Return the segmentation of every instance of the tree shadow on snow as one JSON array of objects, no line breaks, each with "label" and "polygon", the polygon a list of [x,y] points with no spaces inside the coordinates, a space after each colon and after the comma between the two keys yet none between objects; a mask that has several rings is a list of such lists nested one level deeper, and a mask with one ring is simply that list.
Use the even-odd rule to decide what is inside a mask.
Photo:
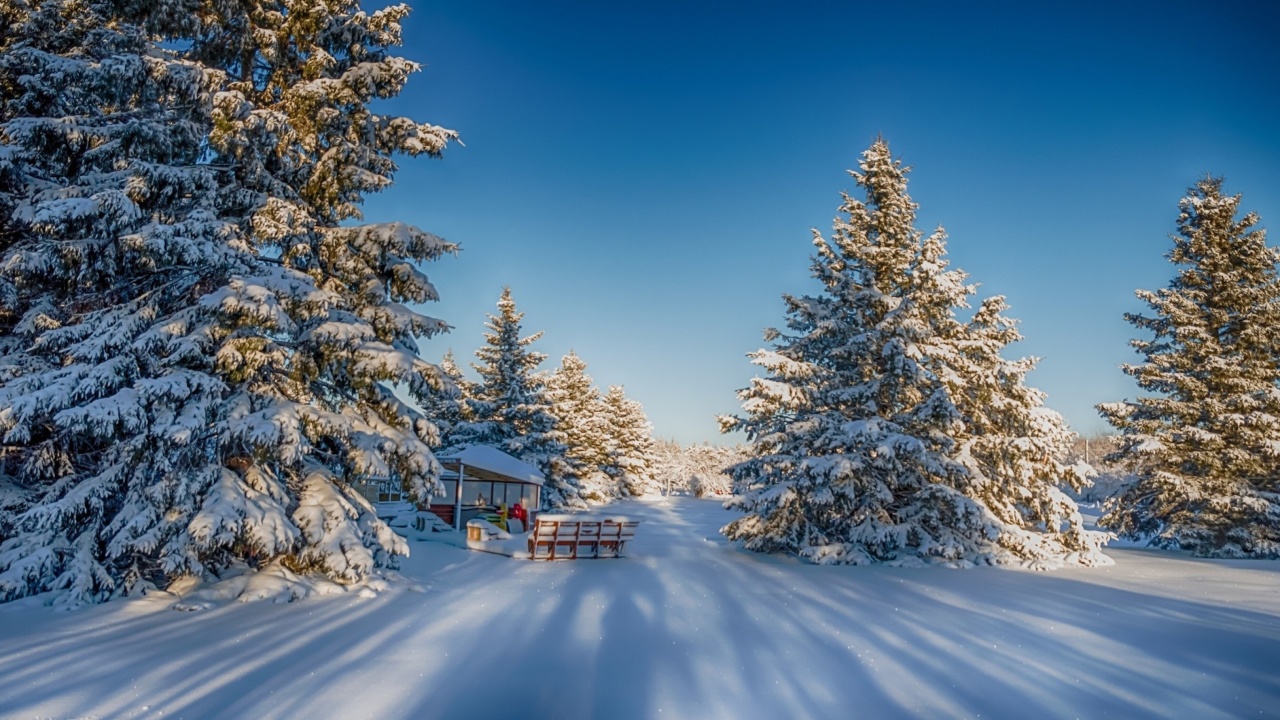
[{"label": "tree shadow on snow", "polygon": [[[431,593],[393,592],[371,600],[326,597],[285,606],[237,605],[194,614],[124,612],[110,606],[65,616],[37,613],[30,629],[0,626],[6,652],[0,658],[0,716],[157,714],[206,717],[618,718],[991,716],[1002,717],[1225,717],[1273,713],[1280,704],[1280,621],[1275,614],[1182,597],[1171,598],[1091,581],[1087,571],[1033,573],[1018,571],[816,567],[736,550],[715,532],[724,514],[686,501],[680,511],[661,505],[626,508],[644,519],[628,559],[535,563],[415,543],[414,552],[447,554],[450,562],[431,565]],[[2,625],[25,616],[18,612],[0,615]]]}]

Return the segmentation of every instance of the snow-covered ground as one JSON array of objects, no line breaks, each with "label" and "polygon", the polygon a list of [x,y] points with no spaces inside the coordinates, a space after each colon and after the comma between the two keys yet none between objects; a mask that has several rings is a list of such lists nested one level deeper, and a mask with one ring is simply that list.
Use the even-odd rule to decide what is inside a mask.
[{"label": "snow-covered ground", "polygon": [[321,596],[289,604],[234,604],[196,613],[171,612],[154,600],[124,601],[67,614],[27,605],[0,606],[0,718],[186,717],[427,718],[880,718],[885,717],[1138,718],[1280,717],[1280,561],[1201,561],[1174,553],[1114,548],[1115,567],[1037,572],[987,568],[969,570],[820,567],[738,551],[716,532],[732,516],[711,499],[613,504],[608,511],[643,520],[628,559],[539,563],[474,552],[435,542],[414,542],[402,572],[422,588],[396,587],[372,599]]}]

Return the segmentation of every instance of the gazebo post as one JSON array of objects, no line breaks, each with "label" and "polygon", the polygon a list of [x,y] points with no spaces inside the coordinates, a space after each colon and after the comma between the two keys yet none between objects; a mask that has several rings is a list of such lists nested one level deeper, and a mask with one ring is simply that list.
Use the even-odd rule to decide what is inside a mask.
[{"label": "gazebo post", "polygon": [[459,459],[458,479],[455,490],[454,527],[456,531],[461,531],[462,488],[464,477],[465,464]]}]

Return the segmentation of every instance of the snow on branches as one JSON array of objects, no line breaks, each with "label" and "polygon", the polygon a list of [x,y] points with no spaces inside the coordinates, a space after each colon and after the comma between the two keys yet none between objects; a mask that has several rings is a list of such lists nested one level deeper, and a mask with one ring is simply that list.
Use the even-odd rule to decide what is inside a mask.
[{"label": "snow on branches", "polygon": [[916,205],[906,193],[906,169],[891,157],[887,144],[879,139],[861,156],[860,171],[851,173],[866,199],[845,196],[829,239],[814,230],[812,274],[823,285],[821,294],[786,298],[787,327],[766,333],[773,346],[750,355],[765,374],[739,393],[745,415],[722,417],[722,428],[747,434],[750,457],[730,469],[738,493],[728,504],[745,514],[724,528],[726,535],[757,551],[795,553],[814,563],[942,563],[959,566],[1016,562],[1042,567],[1110,562],[1099,550],[1106,534],[1086,531],[1075,505],[1056,485],[1078,486],[1085,478],[1061,461],[1072,438],[1060,417],[1042,407],[1043,394],[1023,384],[1034,360],[1005,361],[999,351],[1019,337],[1000,297],[984,301],[968,323],[956,316],[975,292],[961,272],[947,269],[943,229],[926,236],[914,227]]},{"label": "snow on branches", "polygon": [[480,363],[471,365],[481,376],[480,382],[466,385],[461,422],[452,429],[447,442],[454,447],[472,444],[492,446],[539,468],[546,478],[542,493],[543,508],[582,507],[577,470],[568,458],[564,434],[546,396],[546,380],[536,371],[546,356],[527,347],[541,338],[542,332],[522,337],[521,321],[524,314],[517,311],[509,288],[505,288],[498,302],[498,314],[489,316],[484,345],[475,352]]},{"label": "snow on branches", "polygon": [[1101,523],[1133,539],[1146,539],[1156,546],[1182,548],[1203,556],[1280,558],[1280,341],[1280,251],[1267,246],[1255,213],[1236,219],[1241,196],[1223,196],[1221,178],[1204,178],[1181,201],[1174,246],[1167,256],[1179,269],[1167,289],[1137,292],[1153,313],[1126,315],[1127,321],[1154,337],[1131,342],[1146,362],[1122,367],[1151,396],[1098,406],[1104,417],[1121,432],[1122,446],[1107,459],[1129,463],[1138,469],[1136,481],[1112,498]]},{"label": "snow on branches", "polygon": [[421,264],[457,250],[448,241],[404,224],[352,225],[364,197],[391,183],[395,153],[438,155],[456,136],[451,130],[372,112],[369,102],[398,94],[415,65],[392,55],[406,6],[365,14],[355,2],[119,3],[102,0],[33,0],[4,10],[7,29],[0,37],[0,407],[5,498],[0,504],[0,599],[53,591],[57,602],[93,602],[141,588],[255,568],[322,573],[344,585],[364,582],[406,548],[347,483],[359,475],[391,475],[419,498],[435,489],[439,468],[428,445],[439,436],[427,418],[392,394],[391,385],[403,385],[422,404],[451,385],[440,369],[418,358],[417,340],[446,330],[444,323],[409,308],[438,297]]},{"label": "snow on branches", "polygon": [[604,503],[622,496],[636,496],[660,493],[660,488],[654,474],[654,453],[651,426],[640,402],[627,398],[622,386],[611,386],[603,396],[586,373],[587,364],[575,353],[571,352],[562,358],[561,366],[547,376],[546,385],[551,408],[565,437],[567,456],[578,468],[582,497],[587,500]]}]

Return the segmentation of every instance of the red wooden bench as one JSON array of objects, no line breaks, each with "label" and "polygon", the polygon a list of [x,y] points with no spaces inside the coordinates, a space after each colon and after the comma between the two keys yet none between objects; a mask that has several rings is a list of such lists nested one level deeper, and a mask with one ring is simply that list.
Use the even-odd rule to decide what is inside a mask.
[{"label": "red wooden bench", "polygon": [[528,549],[531,559],[540,560],[591,558],[610,558],[623,556],[628,542],[634,539],[639,522],[621,517],[593,519],[570,516],[545,514],[538,517],[528,539]]}]

